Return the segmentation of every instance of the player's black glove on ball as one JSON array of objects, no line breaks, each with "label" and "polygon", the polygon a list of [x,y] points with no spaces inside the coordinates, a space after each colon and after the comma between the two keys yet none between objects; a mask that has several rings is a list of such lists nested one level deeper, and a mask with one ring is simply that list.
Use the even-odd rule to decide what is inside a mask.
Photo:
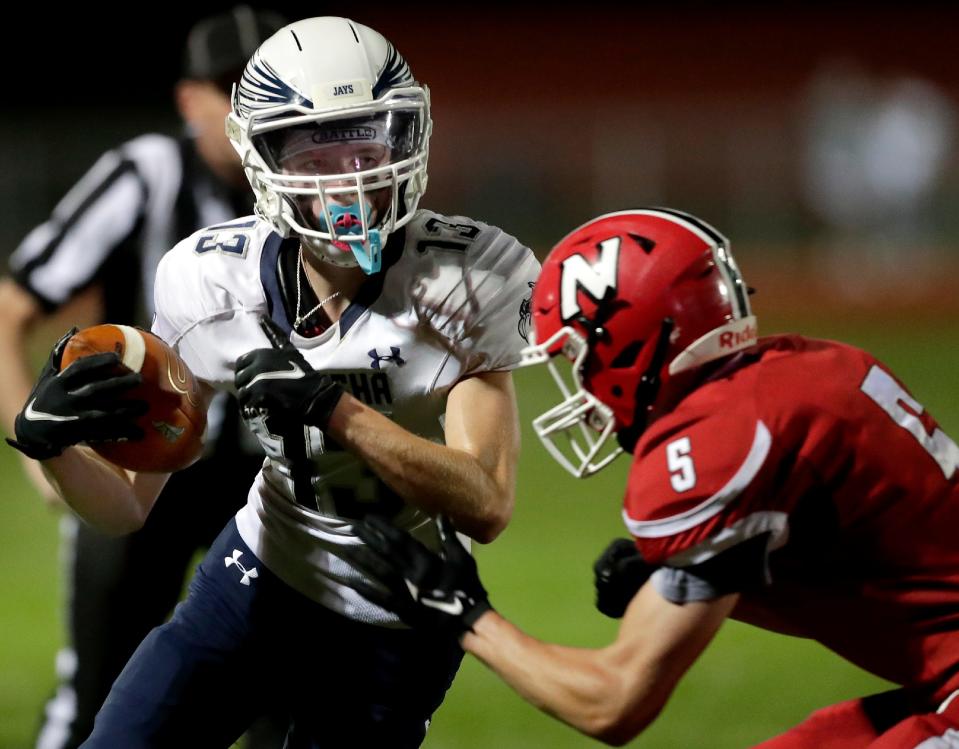
[{"label": "player's black glove on ball", "polygon": [[481,615],[492,608],[479,577],[475,561],[459,542],[451,522],[443,516],[438,520],[442,544],[441,555],[433,552],[405,531],[400,530],[381,517],[368,516],[354,525],[356,533],[366,545],[339,551],[345,558],[372,578],[378,585],[355,580],[348,583],[370,601],[395,612],[407,625],[460,634],[470,629]]},{"label": "player's black glove on ball", "polygon": [[614,539],[593,565],[596,594],[596,607],[601,613],[612,618],[621,618],[633,598],[655,569],[644,562],[634,542],[629,539]]},{"label": "player's black glove on ball", "polygon": [[236,362],[235,381],[239,403],[246,410],[265,410],[271,415],[290,423],[303,424],[326,429],[330,417],[344,391],[330,376],[316,371],[312,368],[278,325],[268,317],[262,317],[260,325],[273,347],[250,351],[239,357]]},{"label": "player's black glove on ball", "polygon": [[66,447],[83,442],[99,442],[141,438],[144,433],[133,422],[145,413],[148,407],[146,401],[123,399],[123,394],[142,382],[141,375],[124,368],[116,353],[103,353],[79,358],[63,371],[59,371],[64,348],[77,329],[73,328],[56,343],[24,407],[15,420],[16,440],[7,439],[8,443],[29,457],[42,460],[60,455]]}]

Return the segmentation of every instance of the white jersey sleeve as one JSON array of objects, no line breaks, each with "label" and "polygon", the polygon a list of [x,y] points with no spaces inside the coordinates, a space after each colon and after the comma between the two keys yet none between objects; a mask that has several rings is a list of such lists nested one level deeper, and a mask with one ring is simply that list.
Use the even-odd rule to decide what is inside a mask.
[{"label": "white jersey sleeve", "polygon": [[263,244],[272,231],[265,223],[249,217],[199,231],[178,243],[162,260],[158,268],[154,292],[155,308],[153,331],[177,351],[195,375],[219,390],[233,390],[234,365],[237,358],[247,351],[270,345],[259,326],[259,317],[267,311],[267,304],[260,278],[260,260]]},{"label": "white jersey sleeve", "polygon": [[532,290],[540,270],[540,265],[531,250],[500,229],[490,227],[482,237],[489,244],[478,243],[474,251],[476,256],[471,259],[475,271],[484,274],[485,290],[481,288],[477,293],[480,310],[473,328],[468,333],[479,355],[470,360],[468,372],[508,370],[514,369],[519,363],[521,349],[529,344],[530,304]]},{"label": "white jersey sleeve", "polygon": [[413,302],[433,327],[447,337],[462,369],[460,377],[486,371],[505,371],[517,367],[520,350],[528,344],[531,292],[540,269],[539,263],[530,249],[499,228],[464,217],[449,217],[421,210],[410,225],[407,240],[407,255],[414,257],[429,257],[430,272],[421,273],[412,293]]}]

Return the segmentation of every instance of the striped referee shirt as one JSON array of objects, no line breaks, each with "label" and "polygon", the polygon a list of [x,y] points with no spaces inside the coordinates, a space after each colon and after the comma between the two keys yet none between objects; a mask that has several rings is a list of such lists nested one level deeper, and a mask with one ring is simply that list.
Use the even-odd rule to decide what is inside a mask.
[{"label": "striped referee shirt", "polygon": [[102,285],[105,321],[149,327],[153,313],[153,288],[156,267],[162,255],[180,239],[205,226],[218,224],[251,212],[252,198],[249,190],[231,190],[218,181],[199,157],[191,140],[146,133],[103,155],[56,206],[50,218],[30,232],[9,259],[11,275],[40,302],[46,312],[51,313],[94,282]]}]

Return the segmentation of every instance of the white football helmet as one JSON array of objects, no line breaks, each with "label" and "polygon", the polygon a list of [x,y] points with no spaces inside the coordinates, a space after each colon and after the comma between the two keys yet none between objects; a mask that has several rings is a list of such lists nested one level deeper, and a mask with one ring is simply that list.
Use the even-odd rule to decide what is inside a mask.
[{"label": "white football helmet", "polygon": [[359,266],[366,274],[380,271],[382,249],[389,233],[409,222],[427,185],[428,146],[432,128],[427,87],[415,82],[407,63],[388,40],[374,30],[342,17],[318,17],[290,23],[264,42],[252,56],[233,95],[232,110],[227,119],[227,134],[240,157],[256,198],[256,211],[283,236],[299,235],[304,246],[328,262],[343,266]]}]

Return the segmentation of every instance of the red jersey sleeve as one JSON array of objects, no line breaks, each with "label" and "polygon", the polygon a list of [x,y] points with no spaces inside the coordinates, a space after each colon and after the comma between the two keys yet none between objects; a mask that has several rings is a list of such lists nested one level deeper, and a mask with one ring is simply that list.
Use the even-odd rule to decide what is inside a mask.
[{"label": "red jersey sleeve", "polygon": [[[652,565],[679,568],[705,567],[728,551],[762,536],[761,564],[765,562],[765,553],[784,544],[787,536],[789,507],[776,505],[785,498],[773,489],[776,446],[771,426],[763,422],[751,401],[744,403],[725,403],[720,409],[707,402],[699,408],[680,409],[656,424],[639,444],[629,478],[623,517],[644,559]],[[749,560],[758,556],[750,552]]]}]

